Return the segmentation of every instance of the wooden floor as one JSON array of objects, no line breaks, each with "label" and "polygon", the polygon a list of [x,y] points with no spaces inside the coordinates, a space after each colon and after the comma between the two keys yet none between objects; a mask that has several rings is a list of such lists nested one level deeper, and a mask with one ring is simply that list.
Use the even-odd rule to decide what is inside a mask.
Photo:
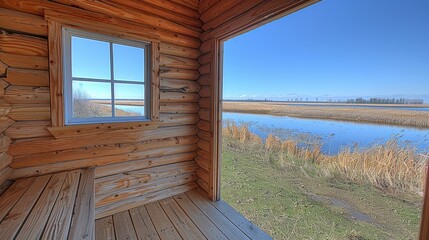
[{"label": "wooden floor", "polygon": [[189,192],[165,199],[126,211],[122,212],[100,219],[96,220],[96,239],[201,239],[256,239],[260,240],[272,238],[249,221],[226,203],[222,201],[216,202],[209,201],[200,194],[200,189]]}]

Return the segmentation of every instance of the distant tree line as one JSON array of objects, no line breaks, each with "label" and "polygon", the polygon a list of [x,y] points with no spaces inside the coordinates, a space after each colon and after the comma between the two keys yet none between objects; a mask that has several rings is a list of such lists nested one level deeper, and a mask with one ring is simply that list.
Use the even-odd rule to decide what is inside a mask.
[{"label": "distant tree line", "polygon": [[425,100],[421,99],[415,99],[395,98],[374,98],[366,99],[360,98],[356,98],[354,99],[348,99],[347,98],[346,103],[353,103],[372,104],[423,104]]}]

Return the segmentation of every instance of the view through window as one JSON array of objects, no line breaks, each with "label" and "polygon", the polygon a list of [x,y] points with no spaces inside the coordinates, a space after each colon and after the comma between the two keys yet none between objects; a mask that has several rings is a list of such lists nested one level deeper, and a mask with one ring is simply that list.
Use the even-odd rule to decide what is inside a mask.
[{"label": "view through window", "polygon": [[221,197],[227,202],[276,239],[418,239],[424,180],[429,157],[429,30],[429,1],[379,1],[363,0],[359,1],[323,1],[286,17],[224,42],[223,85],[223,107]]}]

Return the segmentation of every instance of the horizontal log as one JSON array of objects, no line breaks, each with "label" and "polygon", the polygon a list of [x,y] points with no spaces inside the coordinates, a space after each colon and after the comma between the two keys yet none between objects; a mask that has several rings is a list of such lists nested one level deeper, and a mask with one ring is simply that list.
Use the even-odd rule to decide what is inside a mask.
[{"label": "horizontal log", "polygon": [[200,85],[204,86],[211,85],[212,80],[212,76],[209,74],[205,74],[207,75],[201,75],[199,79],[198,78],[198,83],[200,83]]},{"label": "horizontal log", "polygon": [[27,69],[11,68],[9,67],[7,72],[7,76],[3,79],[12,85],[27,86],[41,87],[45,87],[49,86],[49,75],[48,71],[42,70],[33,70]]},{"label": "horizontal log", "polygon": [[214,29],[224,23],[232,19],[238,15],[243,13],[255,7],[259,4],[265,0],[241,0],[240,3],[232,7],[225,8],[226,10],[227,11],[222,11],[217,17],[209,19],[206,19],[205,24],[202,26],[203,30],[208,31],[212,29]]},{"label": "horizontal log", "polygon": [[7,136],[2,133],[0,135],[0,153],[4,153],[9,149],[11,142],[12,142],[10,137]]},{"label": "horizontal log", "polygon": [[44,137],[50,137],[51,135],[47,128],[51,125],[51,121],[21,121],[13,124],[5,131],[5,134],[11,138],[12,140],[23,139],[37,138]]},{"label": "horizontal log", "polygon": [[140,0],[139,2],[142,4],[148,4],[156,6],[160,8],[168,10],[174,12],[174,13],[184,15],[192,18],[196,18],[199,19],[200,14],[194,9],[187,7],[182,4],[176,3],[171,1],[159,0]]},{"label": "horizontal log", "polygon": [[12,161],[12,158],[14,158],[6,153],[0,153],[0,169],[3,169],[7,167]]},{"label": "horizontal log", "polygon": [[97,195],[102,196],[110,193],[111,194],[115,191],[122,189],[129,188],[142,184],[155,181],[159,179],[167,178],[167,177],[185,173],[195,172],[198,168],[197,164],[193,161],[187,161],[178,163],[165,165],[128,172],[125,172],[105,177],[95,179],[95,191]]},{"label": "horizontal log", "polygon": [[197,113],[199,110],[199,105],[196,103],[161,103],[160,106],[160,112],[163,113],[174,113],[178,114],[187,113]]},{"label": "horizontal log", "polygon": [[196,172],[198,177],[202,179],[205,182],[209,182],[209,172],[202,168],[199,168]]},{"label": "horizontal log", "polygon": [[9,117],[17,121],[46,121],[50,120],[50,106],[47,104],[15,104],[8,114],[6,115]]},{"label": "horizontal log", "polygon": [[[130,7],[130,8],[139,12],[143,15],[150,13],[160,17],[186,26],[190,26],[199,28],[202,26],[202,22],[199,20],[199,16],[193,16],[185,15],[177,11],[179,9],[183,10],[183,8],[177,8],[182,5],[176,4],[174,10],[171,10],[160,5],[160,6],[153,5],[153,1],[130,0],[126,1],[118,0],[110,0],[113,2],[117,3],[118,5],[122,5]],[[164,0],[164,5],[169,2]],[[170,3],[170,5],[175,3]]]},{"label": "horizontal log", "polygon": [[197,181],[196,181],[199,186],[202,190],[202,194],[206,196],[208,196],[209,187],[208,183],[204,182],[201,178],[198,178]]},{"label": "horizontal log", "polygon": [[13,169],[9,167],[7,167],[3,169],[0,169],[0,185],[7,180],[8,180],[13,171]]},{"label": "horizontal log", "polygon": [[192,70],[197,70],[201,67],[197,60],[185,58],[174,56],[161,54],[160,57],[160,67],[169,68],[185,69]]},{"label": "horizontal log", "polygon": [[201,97],[198,102],[198,103],[200,107],[200,108],[204,108],[209,109],[211,106],[211,99],[206,97]]},{"label": "horizontal log", "polygon": [[187,27],[169,20],[160,18],[157,16],[150,13],[143,13],[132,8],[119,4],[104,0],[95,1],[85,0],[53,0],[56,2],[69,5],[74,6],[94,12],[98,13],[102,13],[112,17],[115,17],[124,19],[158,28],[167,30],[173,32],[182,34],[194,37],[199,37],[201,30],[196,30],[196,29]]},{"label": "horizontal log", "polygon": [[165,91],[184,92],[197,92],[200,90],[201,86],[198,82],[195,81],[181,80],[170,79],[162,78],[160,82],[160,90]]},{"label": "horizontal log", "polygon": [[199,92],[200,97],[204,98],[208,98],[211,97],[211,90],[210,86],[202,86]]},{"label": "horizontal log", "polygon": [[192,59],[197,59],[200,55],[200,53],[198,49],[190,48],[172,44],[166,43],[160,43],[160,53],[163,54],[175,56]]},{"label": "horizontal log", "polygon": [[187,93],[175,92],[171,92],[161,91],[160,94],[160,102],[163,103],[196,103],[199,99],[200,97],[198,93]]},{"label": "horizontal log", "polygon": [[57,139],[76,137],[89,136],[96,136],[100,134],[107,134],[111,132],[120,131],[127,131],[131,130],[136,131],[140,131],[158,129],[160,122],[152,121],[147,121],[143,122],[124,122],[110,123],[88,124],[82,124],[78,125],[55,127],[51,127],[47,130]]},{"label": "horizontal log", "polygon": [[198,57],[198,61],[200,64],[201,65],[207,64],[211,62],[212,60],[212,56],[213,58],[212,52],[208,52],[208,53],[203,54]]},{"label": "horizontal log", "polygon": [[171,126],[190,125],[194,125],[199,121],[199,117],[198,114],[168,114],[162,113],[164,114],[160,114],[160,122],[161,120],[163,126]]},{"label": "horizontal log", "polygon": [[210,158],[210,153],[207,151],[200,149],[199,148],[196,152],[197,156],[199,156],[205,159],[209,160]]},{"label": "horizontal log", "polygon": [[0,60],[0,77],[2,77],[6,76],[6,72],[8,67],[5,63]]},{"label": "horizontal log", "polygon": [[7,88],[10,84],[4,80],[2,79],[4,78],[0,78],[0,96],[1,98],[4,94],[5,90],[5,88]]},{"label": "horizontal log", "polygon": [[203,131],[209,132],[211,131],[210,126],[210,122],[203,120],[199,119],[201,120],[197,123],[198,130],[199,129]]},{"label": "horizontal log", "polygon": [[45,39],[19,34],[10,34],[4,31],[0,31],[0,50],[3,52],[13,54],[32,56],[39,56],[48,57],[48,51],[47,40]]},{"label": "horizontal log", "polygon": [[210,63],[206,63],[208,64],[201,65],[199,69],[199,73],[202,75],[211,73],[211,65]]},{"label": "horizontal log", "polygon": [[12,68],[32,69],[37,70],[48,70],[48,57],[30,56],[12,54],[1,52],[0,53],[0,61],[4,63],[8,66]]},{"label": "horizontal log", "polygon": [[200,47],[199,49],[202,54],[206,54],[212,51],[213,49],[212,50],[212,45],[213,41],[211,40],[206,40],[202,42]]},{"label": "horizontal log", "polygon": [[199,0],[169,0],[174,3],[183,5],[192,9],[197,10],[198,8]]},{"label": "horizontal log", "polygon": [[6,9],[0,7],[0,17],[1,27],[4,29],[20,32],[26,33],[27,34],[34,35],[47,36],[47,23],[42,17],[35,15],[20,12]]},{"label": "horizontal log", "polygon": [[220,0],[200,0],[200,2],[198,6],[198,10],[200,14],[201,14],[206,11],[218,2],[222,1]]},{"label": "horizontal log", "polygon": [[5,131],[8,127],[15,123],[16,122],[12,119],[6,116],[1,116],[0,119],[0,132],[1,132]]},{"label": "horizontal log", "polygon": [[96,208],[96,219],[98,219],[123,211],[140,206],[153,202],[170,197],[175,195],[193,190],[199,187],[195,182],[190,182],[190,183],[183,185],[168,188],[164,189],[157,189],[157,191],[148,193],[137,197],[128,199],[124,201],[118,202],[101,207]]},{"label": "horizontal log", "polygon": [[211,137],[212,137],[210,133],[205,131],[200,130],[198,133],[198,138],[199,136],[202,140],[203,139],[207,141],[210,141]]},{"label": "horizontal log", "polygon": [[161,189],[167,189],[176,186],[185,184],[196,181],[197,177],[195,173],[185,173],[183,174],[175,175],[152,182],[144,183],[138,185],[132,188],[119,189],[116,191],[112,191],[112,193],[98,194],[95,195],[96,208],[118,202],[121,202],[127,199],[131,199],[136,197],[141,196],[149,192],[155,191]]},{"label": "horizontal log", "polygon": [[198,141],[197,146],[202,149],[208,152],[210,151],[210,145],[209,141],[207,141],[202,139]]},{"label": "horizontal log", "polygon": [[159,129],[143,131],[127,130],[119,130],[110,132],[106,134],[100,134],[96,136],[91,135],[89,136],[82,136],[71,139],[67,138],[61,139],[56,139],[52,138],[23,141],[15,141],[9,148],[9,154],[14,156],[62,150],[82,147],[96,145],[105,144],[130,143],[144,141],[153,139],[157,139],[174,137],[189,136],[197,134],[197,130],[195,126],[189,126],[171,127],[159,128]]},{"label": "horizontal log", "polygon": [[194,70],[176,69],[170,68],[160,67],[160,77],[163,78],[177,79],[190,80],[196,80],[198,79],[200,75],[198,71]]},{"label": "horizontal log", "polygon": [[210,121],[210,109],[200,108],[199,112],[198,113],[199,116],[201,120]]},{"label": "horizontal log", "polygon": [[9,86],[5,91],[4,96],[3,98],[8,102],[12,104],[48,104],[50,103],[50,99],[49,88],[47,87],[39,87],[19,86]]},{"label": "horizontal log", "polygon": [[200,156],[197,156],[195,159],[195,161],[199,167],[205,169],[207,171],[209,171],[210,167],[209,168],[209,163],[208,159],[204,158]]},{"label": "horizontal log", "polygon": [[[15,169],[11,179],[28,178],[26,177],[36,176],[65,171],[69,171],[81,168],[86,168],[100,166],[96,169],[101,168],[105,170],[110,166],[121,166],[117,163],[125,163],[130,165],[136,167],[136,169],[140,169],[151,166],[158,166],[171,163],[189,160],[188,158],[191,156],[195,156],[195,152],[187,153],[182,153],[179,148],[175,148],[177,154],[168,155],[162,154],[160,156],[149,158],[144,158],[137,160],[129,160],[126,156],[122,155],[114,158],[104,157],[98,158],[96,163],[93,162],[94,159],[84,159],[73,161],[63,162],[30,167],[23,168],[19,168]],[[118,174],[117,170],[113,169],[108,169],[114,174]],[[151,154],[155,154],[153,149]],[[185,158],[186,155],[186,160],[180,160]]]},{"label": "horizontal log", "polygon": [[182,162],[193,160],[196,155],[195,152],[190,152],[188,153],[184,153],[166,156],[150,159],[144,159],[135,161],[125,162],[114,164],[102,166],[96,168],[96,178],[122,173],[120,172],[125,172],[137,170],[152,167]]},{"label": "horizontal log", "polygon": [[109,156],[116,156],[123,155],[134,152],[140,152],[169,147],[189,145],[195,144],[199,139],[195,136],[187,136],[183,137],[176,137],[161,139],[156,139],[133,143],[129,143],[107,144],[90,146],[79,148],[55,151],[28,155],[16,156],[12,165],[15,168],[23,168],[46,164],[56,163],[76,160]]}]

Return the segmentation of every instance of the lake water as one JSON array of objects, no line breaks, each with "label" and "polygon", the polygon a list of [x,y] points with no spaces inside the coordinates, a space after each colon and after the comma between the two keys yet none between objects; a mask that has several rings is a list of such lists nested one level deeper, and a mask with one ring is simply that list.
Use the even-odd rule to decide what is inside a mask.
[{"label": "lake water", "polygon": [[266,138],[270,133],[281,138],[309,139],[312,141],[318,141],[323,142],[322,151],[327,154],[335,154],[343,147],[347,145],[350,146],[357,144],[362,148],[366,148],[375,144],[384,143],[388,140],[393,138],[397,139],[402,144],[410,144],[422,153],[429,153],[429,129],[421,129],[395,126],[361,123],[326,120],[296,118],[284,116],[277,116],[257,114],[235,113],[224,112],[223,117],[224,121],[230,120],[239,123],[247,123],[251,131],[262,138]]}]

